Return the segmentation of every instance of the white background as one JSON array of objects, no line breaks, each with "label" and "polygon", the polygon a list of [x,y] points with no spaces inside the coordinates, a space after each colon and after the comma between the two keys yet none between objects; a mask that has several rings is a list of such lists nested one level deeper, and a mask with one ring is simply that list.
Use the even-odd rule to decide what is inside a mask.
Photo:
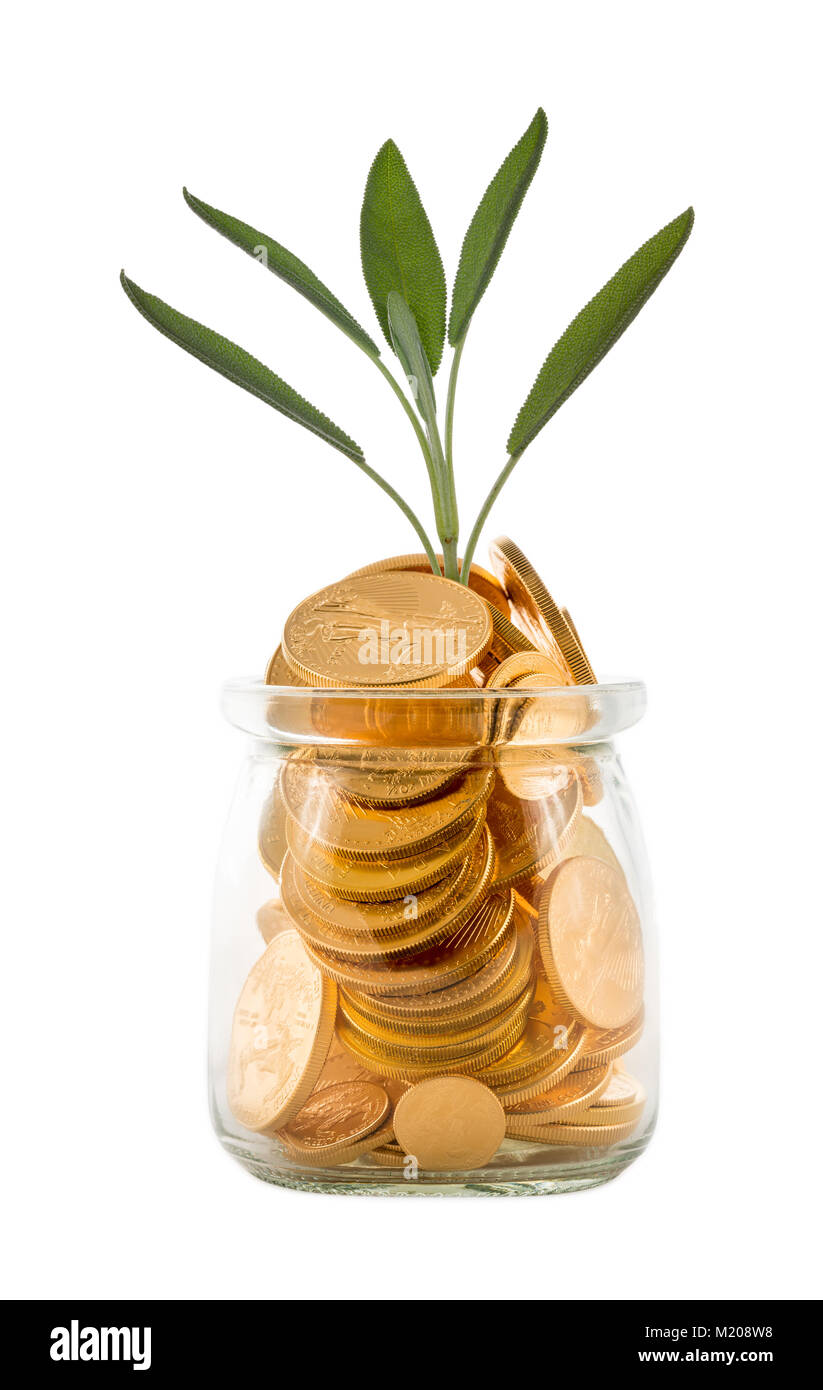
[{"label": "white background", "polygon": [[[819,1295],[820,842],[819,61],[812,3],[418,4],[141,4],[42,3],[7,16],[3,82],[5,383],[3,789],[3,1279],[9,1295],[326,1298],[778,1297]],[[558,1200],[389,1202],[296,1195],[257,1184],[223,1154],[208,1129],[204,1069],[209,911],[213,868],[243,741],[218,715],[222,679],[263,670],[289,609],[308,591],[373,558],[418,547],[402,517],[349,462],[160,339],[127,303],[116,280],[121,264],[142,285],[245,345],[328,412],[425,511],[424,473],[398,406],[364,357],[302,300],[204,227],[184,206],[180,185],[268,231],[302,256],[375,333],[359,268],[358,207],[372,155],[392,134],[417,180],[452,280],[463,232],[488,179],[541,103],[551,126],[542,166],[468,340],[455,430],[464,534],[499,465],[510,424],[547,350],[572,315],[641,241],[692,202],[697,226],[683,256],[635,325],[522,460],[486,531],[512,533],[571,611],[599,670],[647,679],[651,711],[621,750],[645,820],[662,936],[663,1098],[659,1131],[647,1155],[614,1185]]]}]

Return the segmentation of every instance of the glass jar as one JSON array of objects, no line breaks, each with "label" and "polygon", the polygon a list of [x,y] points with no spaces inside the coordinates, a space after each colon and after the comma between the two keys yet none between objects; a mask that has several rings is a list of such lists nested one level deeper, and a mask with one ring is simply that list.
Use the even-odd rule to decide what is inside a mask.
[{"label": "glass jar", "polygon": [[226,685],[223,712],[251,739],[224,839],[216,886],[210,1008],[210,1090],[213,1121],[222,1144],[256,1176],[286,1187],[344,1193],[515,1195],[579,1190],[615,1177],[644,1150],[654,1128],[657,1100],[656,965],[649,883],[640,828],[612,738],[642,717],[646,690],[638,683],[532,689],[357,692],[283,687],[248,681]]}]

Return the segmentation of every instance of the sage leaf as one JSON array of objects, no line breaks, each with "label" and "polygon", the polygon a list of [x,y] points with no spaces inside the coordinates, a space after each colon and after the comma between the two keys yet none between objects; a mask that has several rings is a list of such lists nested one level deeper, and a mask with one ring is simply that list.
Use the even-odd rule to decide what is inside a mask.
[{"label": "sage leaf", "polygon": [[187,204],[204,222],[252,257],[308,300],[373,358],[379,356],[379,349],[373,340],[323,282],[318,279],[307,265],[278,242],[247,224],[211,206],[193,195],[184,186],[183,195]]},{"label": "sage leaf", "polygon": [[420,336],[415,318],[402,296],[396,291],[390,291],[387,301],[387,312],[392,344],[411,388],[413,396],[423,419],[428,422],[434,419],[436,410],[433,381],[429,364]]},{"label": "sage leaf", "polygon": [[401,295],[414,317],[433,375],[440,364],[445,338],[446,312],[446,283],[442,262],[428,218],[402,155],[393,140],[388,140],[377,153],[367,178],[360,224],[362,268],[370,296],[383,333],[391,345],[387,305],[389,294],[394,291]]},{"label": "sage leaf", "polygon": [[463,242],[452,298],[448,332],[450,345],[457,346],[464,338],[472,317],[494,273],[514,222],[539,164],[546,139],[548,127],[544,110],[539,108],[527,130],[505,159],[486,190],[473,217]]},{"label": "sage leaf", "polygon": [[121,283],[127,295],[139,312],[162,334],[205,364],[321,438],[355,462],[362,465],[364,454],[360,447],[329,419],[262,363],[236,344],[175,310],[160,299],[142,289],[121,272]]},{"label": "sage leaf", "polygon": [[518,458],[551,417],[586,378],[628,327],[674,263],[688,239],[694,220],[693,208],[689,208],[641,246],[575,318],[551,350],[513,426],[508,442],[509,455]]}]

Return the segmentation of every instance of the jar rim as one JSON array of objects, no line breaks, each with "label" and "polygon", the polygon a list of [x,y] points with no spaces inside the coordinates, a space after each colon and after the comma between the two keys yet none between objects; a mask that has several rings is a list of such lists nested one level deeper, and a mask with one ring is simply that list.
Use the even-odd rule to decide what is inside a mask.
[{"label": "jar rim", "polygon": [[646,685],[640,680],[610,680],[596,684],[532,689],[528,691],[460,688],[445,689],[347,689],[268,685],[261,679],[239,678],[224,683],[221,703],[224,716],[236,728],[268,743],[300,745],[462,747],[482,745],[495,741],[490,734],[503,712],[528,707],[528,722],[518,741],[532,747],[603,742],[637,723],[646,709]]}]

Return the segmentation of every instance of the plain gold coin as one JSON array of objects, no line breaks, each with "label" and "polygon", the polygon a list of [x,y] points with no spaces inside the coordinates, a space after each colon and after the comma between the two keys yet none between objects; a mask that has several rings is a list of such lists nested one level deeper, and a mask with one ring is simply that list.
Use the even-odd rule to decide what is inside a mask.
[{"label": "plain gold coin", "polygon": [[495,1154],[505,1135],[505,1114],[499,1101],[487,1087],[472,1078],[460,1076],[447,1076],[423,1081],[406,1092],[395,1109],[394,1128],[398,1144],[405,1153],[415,1157],[420,1168],[429,1171],[468,1171],[483,1167]]}]

